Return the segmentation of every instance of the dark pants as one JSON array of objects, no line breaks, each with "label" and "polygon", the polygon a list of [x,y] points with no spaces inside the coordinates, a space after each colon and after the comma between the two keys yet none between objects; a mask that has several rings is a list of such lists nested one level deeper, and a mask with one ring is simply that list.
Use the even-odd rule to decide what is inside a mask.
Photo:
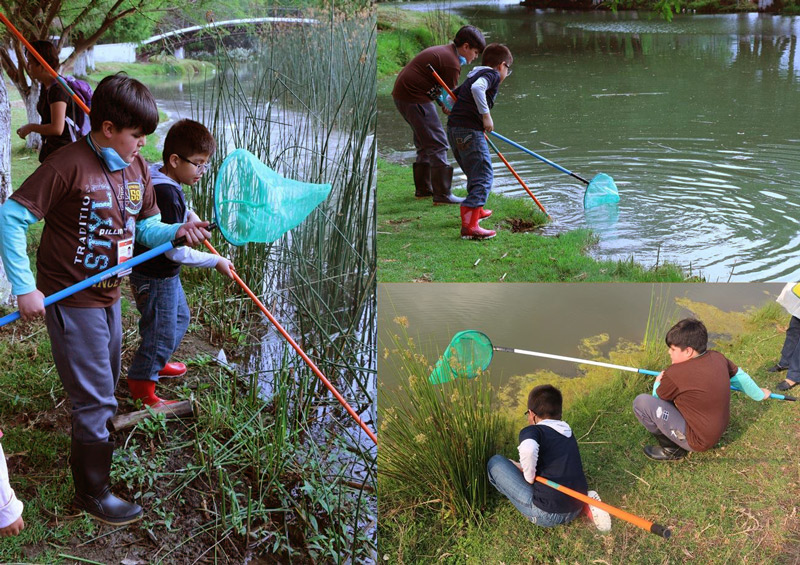
[{"label": "dark pants", "polygon": [[405,102],[394,99],[395,105],[405,121],[412,127],[414,144],[417,150],[416,163],[427,163],[434,167],[448,165],[447,156],[448,147],[446,134],[440,120],[435,104],[431,102],[423,104]]},{"label": "dark pants", "polygon": [[190,317],[190,313],[186,297],[181,284],[179,275],[167,278],[156,278],[144,276],[133,272],[130,276],[131,285],[137,308],[140,312],[139,331],[141,338],[141,343],[135,354],[128,372],[128,379],[158,381],[158,372],[165,366],[180,344],[188,328]]},{"label": "dark pants", "polygon": [[53,304],[46,308],[46,324],[50,338],[53,358],[63,385],[72,403],[72,437],[83,444],[107,440],[109,434],[106,425],[116,412],[117,402],[114,393],[120,375],[122,333],[119,300],[114,305],[107,307],[83,308],[69,307]]},{"label": "dark pants", "polygon": [[468,195],[461,205],[465,207],[476,208],[484,206],[487,200],[493,184],[493,170],[487,141],[482,131],[459,127],[448,127],[448,137],[455,157],[460,167],[467,177],[467,185]]},{"label": "dark pants", "polygon": [[649,432],[654,434],[661,433],[678,446],[688,451],[692,451],[686,438],[686,422],[682,415],[674,404],[648,394],[640,394],[635,399],[633,405],[635,416]]},{"label": "dark pants", "polygon": [[800,382],[800,317],[792,316],[786,335],[779,363],[782,367],[788,367],[787,378],[794,382]]}]

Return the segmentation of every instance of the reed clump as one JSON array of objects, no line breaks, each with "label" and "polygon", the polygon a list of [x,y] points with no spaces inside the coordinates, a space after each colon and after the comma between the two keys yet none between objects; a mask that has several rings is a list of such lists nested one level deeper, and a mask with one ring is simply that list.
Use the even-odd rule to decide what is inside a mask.
[{"label": "reed clump", "polygon": [[412,341],[398,337],[393,355],[400,373],[407,376],[406,384],[393,391],[379,389],[379,429],[382,445],[378,453],[379,480],[384,492],[390,489],[394,507],[399,497],[412,504],[424,502],[439,508],[442,514],[459,521],[477,522],[486,503],[490,487],[485,469],[487,461],[510,436],[510,425],[495,407],[494,391],[487,378],[459,379],[440,385],[429,384],[428,378],[432,369],[425,358],[417,353]]}]

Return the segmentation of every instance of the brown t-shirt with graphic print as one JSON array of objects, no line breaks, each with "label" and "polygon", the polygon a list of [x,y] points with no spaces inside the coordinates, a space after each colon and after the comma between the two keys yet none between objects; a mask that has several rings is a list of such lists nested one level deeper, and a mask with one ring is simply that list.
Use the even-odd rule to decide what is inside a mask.
[{"label": "brown t-shirt with graphic print", "polygon": [[[47,296],[118,264],[118,259],[132,249],[136,221],[159,214],[146,162],[139,156],[124,170],[111,173],[84,139],[65,147],[51,155],[22,185],[11,197],[45,223],[37,256],[37,288]],[[120,297],[120,279],[115,276],[64,299],[59,303],[73,307],[105,307],[114,304]]]},{"label": "brown t-shirt with graphic print", "polygon": [[730,405],[730,380],[738,371],[738,367],[719,352],[708,350],[704,354],[680,363],[673,364],[665,370],[660,384],[656,391],[659,398],[673,402],[686,421],[686,440],[694,451],[705,451],[713,447],[721,437],[729,423]]}]

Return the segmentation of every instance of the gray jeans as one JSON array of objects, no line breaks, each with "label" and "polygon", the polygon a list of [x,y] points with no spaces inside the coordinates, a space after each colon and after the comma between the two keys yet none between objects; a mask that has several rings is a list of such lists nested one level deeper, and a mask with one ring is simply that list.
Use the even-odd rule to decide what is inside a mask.
[{"label": "gray jeans", "polygon": [[72,403],[72,437],[84,444],[107,440],[109,434],[106,424],[116,413],[117,403],[114,393],[120,373],[122,332],[119,300],[113,305],[108,307],[82,308],[62,306],[57,303],[46,307],[46,324],[50,338],[54,361],[63,385]]},{"label": "gray jeans", "polygon": [[413,133],[413,141],[417,150],[416,163],[429,163],[433,167],[449,165],[447,158],[448,144],[446,135],[434,103],[430,102],[425,104],[411,103],[398,100],[394,100],[396,107],[407,123],[411,126]]},{"label": "gray jeans", "polygon": [[688,451],[693,451],[686,439],[686,424],[685,420],[674,404],[648,394],[639,394],[633,402],[633,409],[636,417],[649,432],[655,434],[660,432],[680,447]]}]

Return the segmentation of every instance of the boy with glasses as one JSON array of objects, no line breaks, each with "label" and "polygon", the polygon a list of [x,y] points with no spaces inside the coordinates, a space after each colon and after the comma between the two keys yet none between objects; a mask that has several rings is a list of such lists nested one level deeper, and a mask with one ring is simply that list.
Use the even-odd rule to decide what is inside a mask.
[{"label": "boy with glasses", "polygon": [[[190,315],[188,304],[180,280],[180,266],[213,268],[231,279],[232,263],[227,259],[213,254],[179,246],[135,267],[130,276],[131,285],[137,308],[141,315],[139,326],[141,342],[128,371],[127,382],[134,400],[140,399],[145,405],[154,406],[173,401],[164,401],[154,393],[159,377],[179,377],[187,372],[184,363],[168,363],[169,359],[178,348],[189,325]],[[187,207],[181,184],[192,186],[197,183],[208,168],[208,162],[216,148],[215,140],[207,128],[198,122],[185,119],[177,122],[170,129],[165,140],[162,154],[163,164],[151,165],[150,172],[162,221],[168,224],[180,223],[197,218],[196,214]],[[137,243],[134,250],[135,255],[146,252],[148,248]]]},{"label": "boy with glasses", "polygon": [[513,57],[506,45],[492,43],[483,51],[482,64],[471,71],[465,81],[454,92],[456,99],[448,119],[447,132],[448,140],[457,161],[467,178],[468,195],[461,205],[461,236],[465,239],[483,240],[494,237],[496,232],[479,226],[479,221],[490,216],[492,212],[483,208],[493,185],[493,172],[488,145],[484,133],[489,134],[493,129],[493,121],[490,112],[500,85],[511,72]]},{"label": "boy with glasses", "polygon": [[606,511],[584,503],[535,480],[537,474],[597,500],[601,500],[595,491],[589,491],[576,439],[569,425],[562,420],[562,394],[556,387],[548,384],[536,386],[529,394],[526,415],[529,425],[519,432],[519,463],[497,454],[490,459],[487,466],[490,483],[513,504],[531,522],[542,527],[550,527],[571,522],[583,512],[601,532],[607,532],[611,529],[610,516]]}]

